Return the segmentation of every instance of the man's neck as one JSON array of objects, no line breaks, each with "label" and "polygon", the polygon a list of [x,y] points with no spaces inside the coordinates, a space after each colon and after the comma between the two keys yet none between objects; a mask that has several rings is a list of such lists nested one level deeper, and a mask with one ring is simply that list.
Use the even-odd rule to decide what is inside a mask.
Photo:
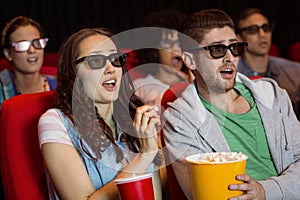
[{"label": "man's neck", "polygon": [[227,93],[219,94],[211,94],[210,102],[220,108],[227,111],[229,106],[230,105],[238,98],[239,94],[235,89],[232,89],[232,90],[225,92]]},{"label": "man's neck", "polygon": [[224,93],[215,94],[209,93],[203,93],[203,90],[201,93],[202,96],[208,101],[212,104],[228,112],[230,112],[236,114],[240,114],[248,112],[250,110],[250,106],[246,99],[235,89],[234,88]]},{"label": "man's neck", "polygon": [[260,56],[254,55],[248,53],[244,55],[244,59],[246,63],[250,66],[251,69],[259,74],[263,74],[267,72],[268,68],[269,60],[269,55]]}]

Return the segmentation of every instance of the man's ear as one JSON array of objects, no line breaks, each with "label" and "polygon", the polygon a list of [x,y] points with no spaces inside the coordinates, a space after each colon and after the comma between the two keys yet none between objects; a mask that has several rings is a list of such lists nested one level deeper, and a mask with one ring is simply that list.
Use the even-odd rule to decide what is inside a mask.
[{"label": "man's ear", "polygon": [[10,61],[12,61],[12,59],[9,52],[8,48],[5,48],[3,51],[4,56]]},{"label": "man's ear", "polygon": [[196,69],[195,58],[194,60],[194,55],[188,52],[184,52],[183,51],[182,56],[183,61],[187,67],[191,70],[195,70]]}]

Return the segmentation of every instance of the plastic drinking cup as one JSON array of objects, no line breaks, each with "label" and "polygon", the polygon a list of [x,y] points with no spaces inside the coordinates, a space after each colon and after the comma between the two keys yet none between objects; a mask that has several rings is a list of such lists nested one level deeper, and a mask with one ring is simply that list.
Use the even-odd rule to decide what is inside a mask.
[{"label": "plastic drinking cup", "polygon": [[131,177],[121,178],[114,181],[118,188],[119,194],[122,200],[154,200],[154,193],[152,181],[152,174],[145,174],[141,175],[136,175]]}]

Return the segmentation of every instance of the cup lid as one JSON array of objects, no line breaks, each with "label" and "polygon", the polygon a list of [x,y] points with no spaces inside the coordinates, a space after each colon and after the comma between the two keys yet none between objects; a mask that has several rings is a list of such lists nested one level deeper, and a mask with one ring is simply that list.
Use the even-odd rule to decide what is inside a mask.
[{"label": "cup lid", "polygon": [[114,180],[115,184],[120,184],[124,183],[131,182],[139,180],[142,180],[147,178],[152,177],[152,174],[150,173],[145,174],[133,175],[129,177],[125,177]]}]

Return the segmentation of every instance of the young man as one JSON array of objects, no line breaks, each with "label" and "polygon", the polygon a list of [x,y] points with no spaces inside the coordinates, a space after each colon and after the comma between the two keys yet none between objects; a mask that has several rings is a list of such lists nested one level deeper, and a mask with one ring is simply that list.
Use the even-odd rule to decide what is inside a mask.
[{"label": "young man", "polygon": [[268,77],[273,79],[277,82],[279,86],[287,90],[288,93],[292,102],[293,108],[299,120],[300,118],[300,78],[299,80],[300,72],[300,63],[291,61],[283,58],[277,57],[269,56],[269,52],[272,42],[272,33],[274,26],[260,10],[255,8],[248,8],[240,13],[237,18],[236,27],[236,32],[239,39],[248,43],[247,52],[240,58],[238,66],[238,71],[249,77],[257,76]]},{"label": "young man", "polygon": [[195,77],[195,82],[189,85],[179,98],[169,105],[164,114],[165,123],[163,131],[167,149],[169,153],[176,176],[180,185],[188,198],[192,198],[191,184],[188,177],[187,165],[184,160],[186,156],[198,153],[217,152],[242,152],[248,156],[246,174],[237,175],[236,179],[244,183],[228,185],[230,190],[239,190],[245,192],[239,197],[232,197],[231,200],[244,199],[297,199],[300,195],[300,181],[300,165],[298,161],[300,157],[300,128],[297,118],[293,111],[289,97],[285,90],[281,89],[273,79],[260,79],[252,81],[245,76],[237,72],[239,56],[243,54],[247,44],[239,42],[235,34],[233,21],[226,13],[220,10],[211,9],[201,11],[190,16],[184,21],[183,33],[198,43],[197,46],[185,41],[181,41],[183,53],[183,60],[187,67],[191,69]]}]

